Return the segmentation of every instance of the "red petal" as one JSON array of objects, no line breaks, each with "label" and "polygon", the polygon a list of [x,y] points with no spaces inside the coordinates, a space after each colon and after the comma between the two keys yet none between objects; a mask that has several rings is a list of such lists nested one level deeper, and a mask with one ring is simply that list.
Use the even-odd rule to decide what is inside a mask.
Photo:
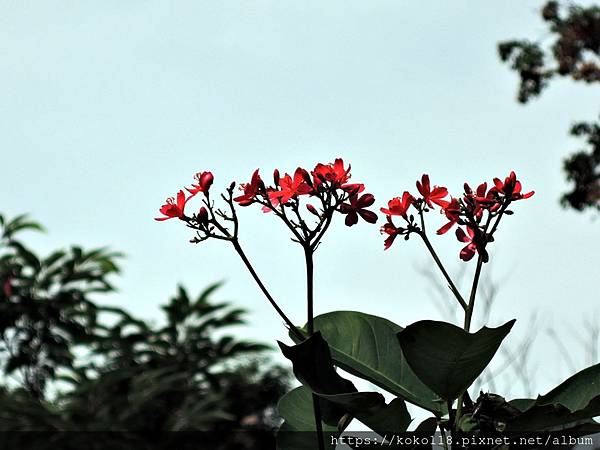
[{"label": "red petal", "polygon": [[339,208],[339,211],[343,214],[348,214],[355,210],[354,209],[351,205],[346,203],[342,203]]},{"label": "red petal", "polygon": [[466,246],[460,251],[460,258],[464,261],[468,261],[472,259],[476,251],[475,250],[475,246],[472,244],[470,244]]},{"label": "red petal", "polygon": [[378,216],[373,212],[368,210],[360,209],[362,210],[358,210],[358,214],[367,222],[370,223],[376,223],[378,219]]},{"label": "red petal", "polygon": [[515,184],[513,191],[513,193],[517,193],[516,194],[520,193],[522,189],[522,185],[521,185],[520,181],[516,181]]},{"label": "red petal", "polygon": [[375,201],[374,195],[370,194],[365,194],[360,197],[356,203],[356,204],[359,208],[363,208],[371,206]]},{"label": "red petal", "polygon": [[177,195],[177,206],[182,212],[183,214],[183,210],[185,206],[186,201],[185,194],[183,191],[184,190],[180,190]]},{"label": "red petal", "polygon": [[465,243],[471,242],[471,239],[467,236],[462,228],[458,227],[455,233],[458,240]]},{"label": "red petal", "polygon": [[357,212],[351,212],[346,216],[345,223],[348,227],[355,225],[358,221],[358,215],[355,213]]},{"label": "red petal", "polygon": [[395,234],[391,235],[385,239],[384,244],[384,250],[386,250],[390,248],[394,241],[397,235]]},{"label": "red petal", "polygon": [[439,229],[437,230],[437,234],[440,235],[444,234],[452,228],[456,222],[454,221],[450,221]]},{"label": "red petal", "polygon": [[487,183],[485,182],[481,184],[478,187],[476,192],[478,197],[485,197],[486,195],[487,187]]},{"label": "red petal", "polygon": [[523,194],[522,198],[525,199],[532,197],[534,195],[535,191],[531,191],[531,192],[524,194]]}]

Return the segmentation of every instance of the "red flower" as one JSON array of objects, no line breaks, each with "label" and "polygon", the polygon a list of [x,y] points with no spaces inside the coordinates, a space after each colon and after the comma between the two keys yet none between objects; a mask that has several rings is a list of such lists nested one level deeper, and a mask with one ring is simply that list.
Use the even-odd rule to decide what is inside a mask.
[{"label": "red flower", "polygon": [[342,214],[346,214],[345,224],[348,226],[352,226],[358,222],[358,216],[362,217],[366,222],[375,223],[378,218],[374,212],[364,209],[370,206],[376,201],[372,194],[365,194],[360,197],[355,194],[350,196],[349,203],[342,203],[340,206],[340,211]]},{"label": "red flower", "polygon": [[383,225],[380,230],[382,234],[387,234],[388,236],[384,242],[384,250],[389,249],[398,235],[401,235],[404,229],[396,227],[392,222],[390,216],[388,216],[388,222]]},{"label": "red flower", "polygon": [[504,182],[497,178],[494,177],[495,191],[502,194],[511,200],[516,200],[525,199],[529,198],[534,195],[534,191],[531,191],[525,194],[521,194],[522,188],[521,182],[516,179],[516,174],[512,170],[508,177],[506,177]]},{"label": "red flower", "polygon": [[452,198],[446,207],[442,210],[449,222],[436,231],[438,235],[445,234],[449,230],[456,224],[460,217],[461,209],[459,202],[456,198]]},{"label": "red flower", "polygon": [[460,258],[464,261],[468,261],[472,259],[477,250],[477,246],[474,240],[475,236],[475,232],[469,227],[467,229],[468,237],[465,233],[462,228],[458,227],[456,231],[456,236],[459,241],[467,244],[460,252]]},{"label": "red flower", "polygon": [[171,197],[167,199],[165,204],[159,210],[165,217],[154,218],[156,219],[154,220],[161,221],[167,220],[173,218],[179,218],[181,219],[185,216],[184,211],[185,206],[187,202],[194,195],[192,195],[186,199],[184,192],[180,190],[177,195],[177,199]]},{"label": "red flower", "polygon": [[349,194],[351,195],[355,195],[364,191],[365,188],[363,183],[354,183],[352,184],[346,184],[342,186],[341,185],[341,189],[345,191]]},{"label": "red flower", "polygon": [[191,189],[186,188],[190,193],[194,195],[200,192],[207,194],[214,180],[213,174],[210,172],[204,171],[206,172],[198,172],[195,176],[195,178],[198,182],[198,184],[193,184]]},{"label": "red flower", "polygon": [[308,173],[303,168],[296,168],[293,179],[287,172],[284,177],[279,180],[279,186],[281,190],[274,191],[269,193],[269,199],[278,201],[281,204],[285,204],[292,198],[302,195],[308,194],[312,192],[312,189],[307,182]]},{"label": "red flower", "polygon": [[483,214],[483,210],[486,209],[492,212],[500,208],[501,205],[498,201],[497,197],[494,193],[494,189],[487,190],[487,183],[485,182],[480,184],[474,192],[466,182],[464,185],[464,191],[465,193],[463,199],[467,210],[479,221]]},{"label": "red flower", "polygon": [[342,158],[337,158],[334,163],[324,164],[318,163],[312,173],[316,184],[327,182],[330,182],[335,185],[339,186],[347,182],[350,177],[350,172],[351,166],[349,165],[347,169],[344,168],[344,164]]},{"label": "red flower", "polygon": [[406,214],[408,209],[413,203],[415,199],[409,192],[405,191],[402,196],[402,198],[398,197],[394,198],[388,202],[388,209],[384,208],[380,209],[382,213],[386,214],[388,216],[392,216],[397,215],[406,218]]},{"label": "red flower", "polygon": [[248,206],[255,202],[255,197],[265,189],[264,183],[260,177],[259,173],[259,169],[256,169],[252,176],[250,183],[245,183],[240,186],[244,193],[244,194],[233,199],[237,202],[242,206]]},{"label": "red flower", "polygon": [[444,208],[450,203],[442,199],[448,195],[447,188],[443,187],[434,186],[433,190],[431,190],[429,177],[427,174],[423,174],[422,177],[421,182],[417,181],[416,186],[421,195],[422,195],[425,202],[430,208],[433,208],[433,202],[443,208]]}]

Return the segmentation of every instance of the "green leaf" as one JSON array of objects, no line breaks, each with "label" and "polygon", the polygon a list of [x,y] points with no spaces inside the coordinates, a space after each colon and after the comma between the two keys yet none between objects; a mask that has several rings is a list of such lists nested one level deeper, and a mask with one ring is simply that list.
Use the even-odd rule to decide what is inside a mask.
[{"label": "green leaf", "polygon": [[546,394],[539,397],[536,402],[538,405],[551,404],[561,404],[573,412],[581,410],[590,406],[590,402],[600,396],[600,364],[596,364],[577,373],[572,376]]},{"label": "green leaf", "polygon": [[318,396],[341,407],[350,414],[377,433],[381,435],[388,433],[398,433],[406,431],[411,421],[410,415],[403,400],[399,398],[394,399],[388,404],[386,404],[383,395],[375,392],[357,392],[353,393],[330,395],[323,395],[319,394]]},{"label": "green leaf", "polygon": [[582,427],[590,432],[590,433],[600,431],[600,424],[591,419],[594,416],[600,414],[600,402],[594,401],[591,409],[575,412],[571,412],[565,407],[561,405],[536,405],[530,408],[522,414],[507,423],[506,431],[517,434],[522,433],[526,434],[534,432],[566,431],[578,427]]},{"label": "green leaf", "polygon": [[489,363],[499,347],[502,341],[509,332],[515,321],[513,320],[497,328],[489,328],[485,327],[475,333],[471,334],[456,326],[445,322],[431,321],[414,322],[398,334],[400,345],[408,363],[416,375],[435,392],[444,399],[449,400],[455,399],[463,393],[481,373]]},{"label": "green leaf", "polygon": [[550,430],[563,430],[578,426],[583,426],[594,430],[598,425],[592,418],[600,415],[600,363],[580,371],[572,376],[546,394],[538,397],[535,401],[530,400],[526,403],[515,399],[511,403],[519,402],[523,408],[519,408],[524,412],[509,424],[508,429],[512,431],[528,431],[537,429]]},{"label": "green leaf", "polygon": [[304,341],[294,346],[288,346],[280,342],[278,342],[284,356],[292,361],[294,373],[300,382],[308,386],[315,392],[321,394],[336,394],[352,392],[356,392],[356,389],[351,382],[342,378],[336,371],[332,363],[330,351],[320,332],[318,331]]},{"label": "green leaf", "polygon": [[[288,346],[282,343],[278,342],[284,356],[292,361],[294,374],[299,381],[317,394],[335,394],[352,393],[357,391],[352,382],[341,377],[334,368],[329,348],[318,331],[304,341],[294,346]],[[335,404],[324,400],[320,402],[323,421],[331,425],[337,424],[346,412]]]},{"label": "green leaf", "polygon": [[[282,397],[279,402],[277,407],[278,413],[284,420],[284,421],[277,433],[277,450],[313,450],[318,448],[316,440],[316,428],[313,407],[312,396],[312,392],[307,386],[302,386],[292,390]],[[325,440],[326,448],[334,448],[329,444],[331,441],[331,436],[337,436],[339,433],[336,427],[322,423]]]},{"label": "green leaf", "polygon": [[435,393],[419,380],[410,367],[402,353],[396,335],[403,328],[385,318],[354,311],[334,311],[316,317],[314,321],[315,329],[320,331],[329,346],[334,364],[354,375],[367,380],[385,390],[414,404],[430,411],[439,416],[445,414],[446,408]]},{"label": "green leaf", "polygon": [[[279,401],[277,407],[278,413],[285,421],[290,429],[298,431],[316,431],[312,399],[312,391],[307,386],[300,386],[285,394]],[[337,428],[323,423],[323,429],[329,431],[337,431]]]},{"label": "green leaf", "polygon": [[519,399],[514,399],[508,402],[508,403],[516,408],[522,412],[526,411],[528,409],[535,404],[536,400],[535,399],[523,398],[517,398]]},{"label": "green leaf", "polygon": [[431,417],[424,420],[419,424],[415,430],[415,433],[431,433],[432,435],[436,432],[438,425],[438,421],[435,417]]}]

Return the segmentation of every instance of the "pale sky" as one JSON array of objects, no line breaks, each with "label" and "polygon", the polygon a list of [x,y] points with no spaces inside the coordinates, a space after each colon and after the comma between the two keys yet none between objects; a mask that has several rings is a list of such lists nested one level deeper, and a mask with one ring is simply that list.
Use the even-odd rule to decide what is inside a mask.
[{"label": "pale sky", "polygon": [[[423,172],[458,195],[464,181],[474,184],[516,170],[526,190],[535,189],[534,198],[517,204],[501,227],[491,252],[494,277],[502,282],[490,326],[515,317],[518,321],[507,345],[515,345],[528,330],[528,319],[535,310],[540,318],[537,370],[540,393],[569,374],[558,351],[545,337],[544,327],[552,327],[572,344],[574,359],[584,366],[584,350],[570,336],[597,307],[600,244],[598,220],[562,209],[557,201],[566,188],[561,160],[581,143],[567,135],[571,122],[598,117],[598,90],[564,81],[555,82],[542,98],[524,107],[516,103],[517,76],[498,60],[496,43],[514,37],[541,39],[548,36],[537,12],[544,1],[421,1],[183,1],[173,2],[132,0],[15,2],[0,1],[0,146],[2,152],[1,211],[10,216],[26,212],[46,226],[50,234],[28,240],[40,252],[74,243],[92,247],[108,245],[127,254],[118,293],[106,299],[146,318],[160,318],[158,307],[181,282],[195,294],[212,281],[226,280],[221,296],[251,310],[249,326],[238,330],[241,335],[271,342],[285,338],[284,329],[230,247],[219,241],[196,246],[188,243],[191,233],[175,220],[162,223],[152,221],[165,198],[190,182],[197,171],[212,170],[215,175],[214,191],[224,189],[231,180],[247,181],[254,169],[291,171],[341,157],[352,163],[354,180],[364,182],[380,206],[413,185]],[[399,242],[385,254],[378,227],[361,224],[348,230],[340,217],[333,225],[316,257],[316,312],[347,308],[382,315],[404,326],[419,319],[444,319],[417,267],[430,263],[420,241]],[[303,257],[279,222],[255,208],[242,210],[241,240],[261,276],[292,319],[304,323]],[[460,243],[451,235],[432,239],[451,272],[460,270]]]}]

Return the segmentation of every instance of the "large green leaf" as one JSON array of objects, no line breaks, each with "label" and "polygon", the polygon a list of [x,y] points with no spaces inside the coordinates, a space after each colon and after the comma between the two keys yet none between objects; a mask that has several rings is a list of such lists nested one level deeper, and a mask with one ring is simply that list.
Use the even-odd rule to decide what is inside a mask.
[{"label": "large green leaf", "polygon": [[[329,347],[318,331],[302,342],[294,346],[287,346],[279,341],[279,345],[285,357],[291,360],[293,364],[293,370],[296,377],[303,385],[307,386],[314,392],[320,394],[339,394],[352,393],[357,391],[352,382],[341,377],[334,368]],[[336,425],[346,412],[338,405],[322,399],[319,400],[323,421],[331,425]]]},{"label": "large green leaf", "polygon": [[[535,401],[531,400],[527,403],[522,402],[524,412],[507,425],[510,431],[529,431],[538,429],[549,430],[560,430],[569,429],[577,426],[597,432],[598,424],[591,419],[600,415],[600,363],[579,372],[569,378],[546,394],[538,397]],[[514,400],[511,404],[517,404]]]},{"label": "large green leaf", "polygon": [[388,404],[385,403],[385,399],[381,394],[374,392],[357,392],[353,393],[330,395],[319,395],[319,397],[324,399],[339,406],[374,431],[381,435],[388,433],[398,433],[406,431],[411,421],[410,415],[403,400],[399,398],[394,399]]},{"label": "large green leaf", "polygon": [[530,408],[523,413],[507,423],[506,431],[513,433],[521,433],[526,434],[538,432],[544,432],[565,431],[578,428],[586,434],[600,431],[600,425],[591,418],[594,416],[600,414],[600,401],[595,400],[590,404],[594,409],[586,409],[575,412],[571,412],[565,407],[561,405],[536,405]]},{"label": "large green leaf", "polygon": [[[277,432],[277,450],[313,450],[317,448],[316,422],[315,422],[312,399],[313,392],[307,386],[302,386],[292,390],[282,397],[279,402],[277,407],[279,415],[285,420]],[[339,435],[337,428],[323,423],[322,425],[325,438],[326,448],[332,449],[331,443],[331,436],[335,436]]]},{"label": "large green leaf", "polygon": [[334,368],[328,343],[324,340],[320,332],[318,331],[311,336],[299,344],[292,346],[288,346],[280,342],[278,342],[282,352],[285,357],[292,361],[294,373],[301,383],[308,386],[315,392],[321,394],[337,394],[353,392],[357,391],[352,382],[341,377]]},{"label": "large green leaf", "polygon": [[315,329],[320,331],[329,346],[334,363],[341,368],[354,375],[367,380],[393,394],[430,411],[439,416],[445,414],[446,408],[437,395],[417,378],[402,354],[396,335],[403,328],[384,318],[353,311],[334,311],[316,317],[314,321]]},{"label": "large green leaf", "polygon": [[539,405],[552,404],[561,404],[573,412],[589,407],[592,400],[597,399],[600,395],[600,364],[596,364],[577,373],[572,376],[546,394],[539,397],[536,403]]},{"label": "large green leaf", "polygon": [[427,386],[444,399],[453,400],[463,393],[482,372],[495,354],[501,343],[516,321],[512,320],[497,328],[483,328],[477,332],[472,334],[450,323],[426,320],[417,322],[408,326],[397,335],[404,355],[408,363],[414,372]]}]

